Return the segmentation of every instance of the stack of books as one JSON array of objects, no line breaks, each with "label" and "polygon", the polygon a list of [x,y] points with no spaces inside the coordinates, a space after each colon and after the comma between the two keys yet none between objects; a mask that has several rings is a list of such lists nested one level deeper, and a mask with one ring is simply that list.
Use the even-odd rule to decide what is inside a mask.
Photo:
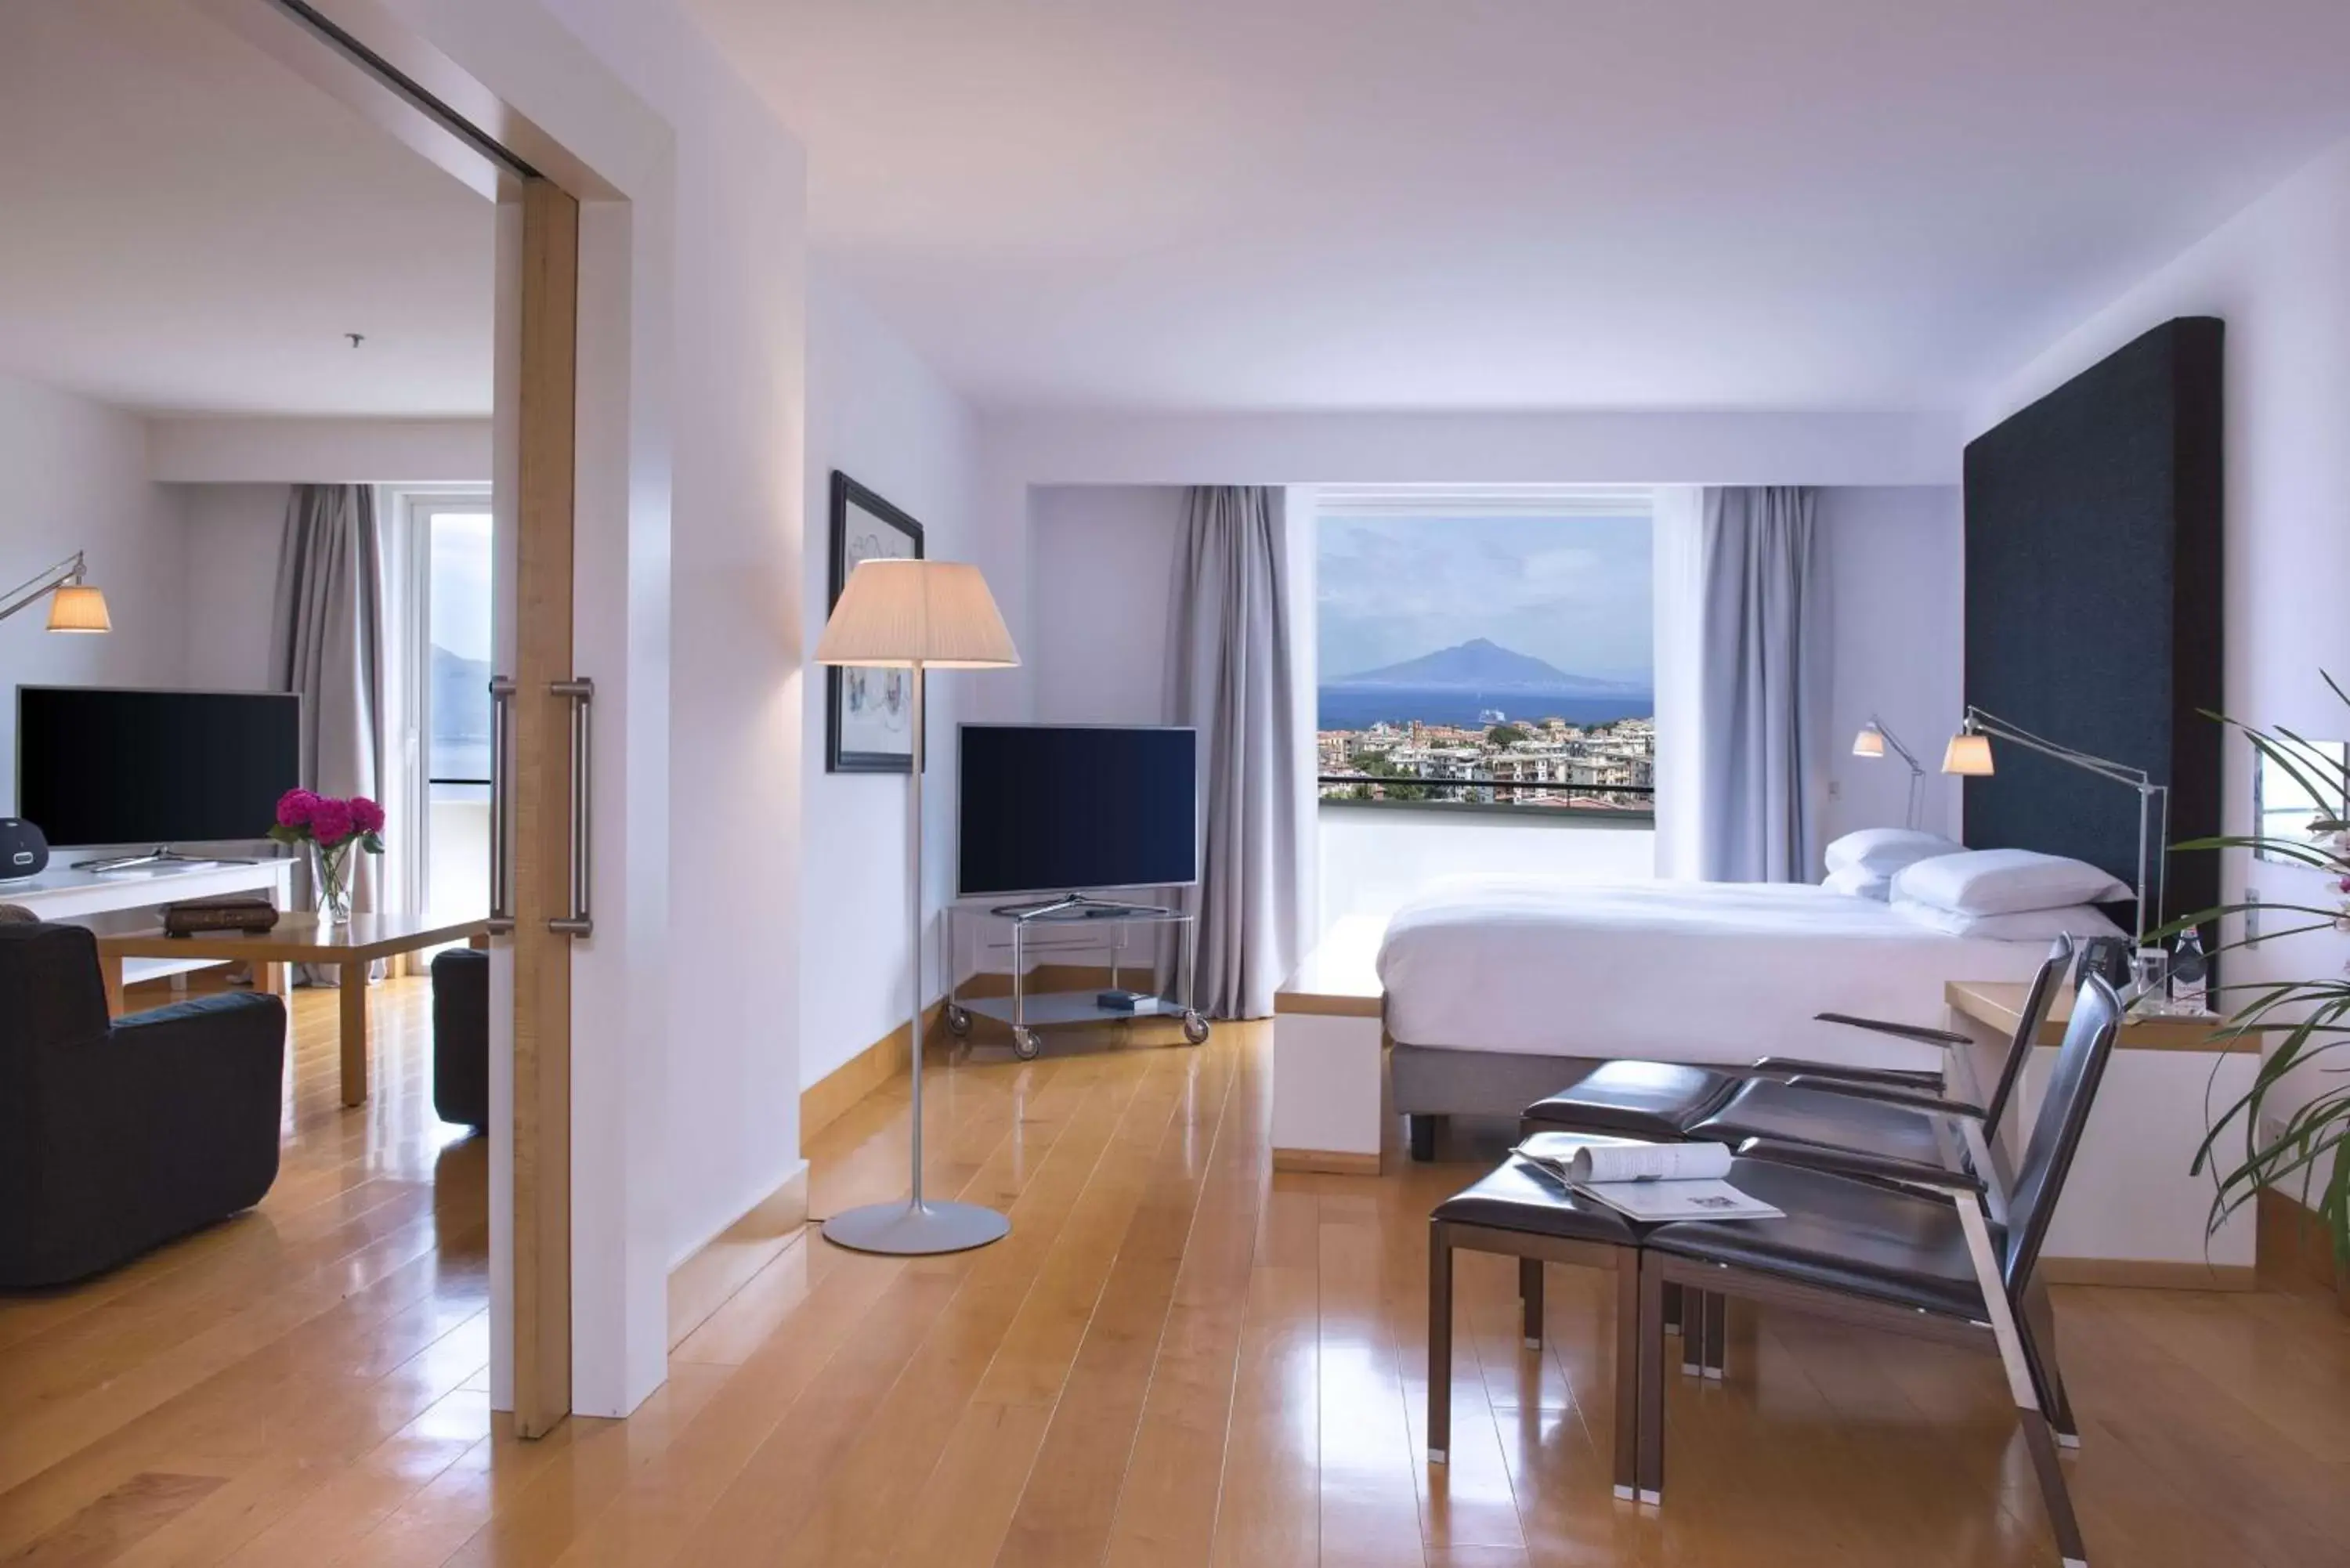
[{"label": "stack of books", "polygon": [[175,902],[164,908],[164,930],[168,936],[183,937],[224,931],[260,934],[272,930],[279,919],[278,911],[266,897],[251,894],[234,894]]}]

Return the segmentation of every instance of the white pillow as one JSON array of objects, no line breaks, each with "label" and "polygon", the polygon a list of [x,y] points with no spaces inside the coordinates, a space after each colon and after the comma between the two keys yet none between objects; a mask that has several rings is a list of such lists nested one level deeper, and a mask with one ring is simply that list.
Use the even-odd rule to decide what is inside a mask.
[{"label": "white pillow", "polygon": [[1893,897],[1964,914],[1989,915],[2066,908],[2133,897],[2131,889],[2109,874],[2082,861],[2021,849],[1965,850],[1918,861],[1895,874]]},{"label": "white pillow", "polygon": [[1862,867],[1856,866],[1829,872],[1822,883],[1824,888],[1835,893],[1882,900],[1888,898],[1892,879],[1889,876],[1873,873]]},{"label": "white pillow", "polygon": [[1964,846],[1939,836],[1911,829],[1869,828],[1847,834],[1828,844],[1823,855],[1826,870],[1833,872],[1854,868],[1889,877],[1915,862],[1960,851]]},{"label": "white pillow", "polygon": [[2094,906],[2085,905],[1992,914],[1970,914],[1927,905],[1897,894],[1890,899],[1894,909],[1911,920],[1954,936],[2002,940],[2050,941],[2061,934],[2079,938],[2125,935],[2116,924]]}]

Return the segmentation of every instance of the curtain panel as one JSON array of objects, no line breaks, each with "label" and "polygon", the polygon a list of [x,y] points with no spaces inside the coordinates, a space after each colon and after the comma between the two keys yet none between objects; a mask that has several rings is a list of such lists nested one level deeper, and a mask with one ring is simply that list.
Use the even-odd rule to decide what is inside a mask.
[{"label": "curtain panel", "polygon": [[[272,630],[273,680],[276,689],[301,694],[299,777],[303,786],[328,795],[381,797],[383,670],[382,644],[383,582],[374,492],[365,485],[298,484],[289,496],[276,576]],[[353,908],[375,909],[377,868],[366,854],[354,851]],[[304,977],[313,983],[334,983],[332,970],[306,965]],[[307,866],[297,868],[295,881],[307,901]]]},{"label": "curtain panel", "polygon": [[1720,881],[1809,881],[1818,875],[1817,818],[1824,785],[1826,621],[1815,524],[1816,492],[1804,487],[1722,487],[1703,491],[1694,588],[1698,652],[1694,687],[1698,741],[1694,772],[1696,876]]},{"label": "curtain panel", "polygon": [[1275,993],[1292,965],[1301,889],[1292,641],[1275,489],[1214,485],[1191,489],[1178,553],[1170,616],[1167,720],[1198,730],[1201,822],[1200,882],[1186,897],[1197,918],[1196,981],[1199,1008],[1215,1018],[1270,1015]]}]

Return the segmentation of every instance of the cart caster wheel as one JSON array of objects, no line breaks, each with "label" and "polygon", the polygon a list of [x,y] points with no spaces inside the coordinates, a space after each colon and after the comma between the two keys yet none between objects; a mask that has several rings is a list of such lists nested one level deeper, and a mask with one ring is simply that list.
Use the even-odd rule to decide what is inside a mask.
[{"label": "cart caster wheel", "polygon": [[944,1010],[943,1022],[949,1033],[958,1037],[968,1036],[972,1028],[972,1016],[967,1010],[951,1003]]},{"label": "cart caster wheel", "polygon": [[1183,1035],[1188,1044],[1195,1045],[1204,1043],[1210,1035],[1210,1024],[1204,1016],[1196,1012],[1187,1012],[1183,1014],[1182,1024]]},{"label": "cart caster wheel", "polygon": [[1035,1059],[1041,1054],[1041,1038],[1035,1031],[1023,1027],[1015,1027],[1013,1032],[1013,1042],[1014,1053],[1018,1059],[1027,1061]]}]

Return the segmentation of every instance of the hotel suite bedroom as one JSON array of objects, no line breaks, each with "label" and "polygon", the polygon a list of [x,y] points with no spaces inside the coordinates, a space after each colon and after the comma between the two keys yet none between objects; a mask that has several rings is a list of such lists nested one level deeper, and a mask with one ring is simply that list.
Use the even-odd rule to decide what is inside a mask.
[{"label": "hotel suite bedroom", "polygon": [[792,0],[32,0],[0,12],[0,1558],[29,1563],[1881,1564],[2350,1563],[2350,1143],[2330,1067],[2350,949],[2350,661],[2341,631],[2350,469],[2350,15],[2314,1],[1605,6]]}]

